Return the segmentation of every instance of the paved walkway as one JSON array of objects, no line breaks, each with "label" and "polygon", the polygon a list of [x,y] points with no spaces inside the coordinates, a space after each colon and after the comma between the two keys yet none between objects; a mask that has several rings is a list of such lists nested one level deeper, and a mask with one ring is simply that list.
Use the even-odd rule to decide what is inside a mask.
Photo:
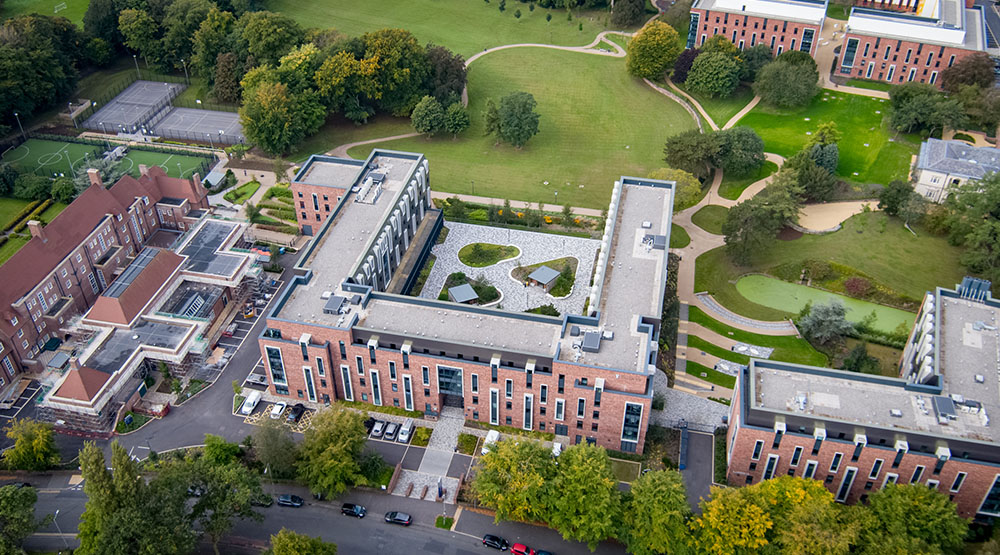
[{"label": "paved walkway", "polygon": [[409,133],[372,139],[349,143],[341,145],[326,153],[327,155],[343,158],[351,158],[348,154],[348,150],[354,147],[363,145],[415,137],[419,136],[421,133],[413,132]]},{"label": "paved walkway", "polygon": [[[473,203],[488,205],[503,205],[506,199],[464,194],[456,194],[436,190],[432,190],[431,195],[432,199],[446,199],[456,197],[463,201]],[[572,207],[573,214],[595,217],[602,217],[603,211],[598,209],[578,207]],[[537,209],[539,203],[531,203],[526,201],[510,200],[512,208],[517,209]],[[561,213],[564,206],[552,204],[542,204],[542,210],[546,212]]]},{"label": "paved walkway", "polygon": [[820,75],[820,81],[823,88],[846,93],[885,99],[889,98],[889,92],[848,86],[839,85],[831,80],[831,70],[836,71],[837,68],[833,68],[834,60],[840,61],[834,49],[843,44],[845,26],[847,22],[827,17],[824,21],[815,57]]}]

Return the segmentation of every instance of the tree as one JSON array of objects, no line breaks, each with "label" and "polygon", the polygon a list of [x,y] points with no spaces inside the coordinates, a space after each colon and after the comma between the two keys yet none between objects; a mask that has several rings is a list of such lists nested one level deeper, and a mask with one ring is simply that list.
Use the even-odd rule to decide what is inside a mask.
[{"label": "tree", "polygon": [[842,133],[838,129],[835,121],[830,121],[821,122],[806,145],[811,146],[817,145],[827,146],[838,143],[842,137]]},{"label": "tree", "polygon": [[846,308],[843,303],[837,300],[832,300],[828,303],[813,304],[808,314],[800,319],[798,326],[803,335],[810,341],[821,345],[825,345],[836,342],[853,332],[854,327],[846,318]]},{"label": "tree", "polygon": [[794,63],[780,58],[794,51],[779,55],[779,59],[765,65],[758,72],[753,87],[754,92],[766,103],[781,108],[806,106],[819,91],[818,81],[819,75],[814,63],[812,67],[806,64]]},{"label": "tree", "polygon": [[249,11],[239,19],[238,26],[242,40],[246,45],[246,50],[258,64],[277,64],[278,60],[290,50],[301,43],[304,37],[304,32],[295,21],[285,16],[267,11]]},{"label": "tree", "polygon": [[287,429],[280,421],[267,419],[254,429],[253,436],[255,457],[264,467],[267,473],[277,479],[287,479],[293,477],[295,473],[295,462],[298,452],[298,446],[291,436]]},{"label": "tree", "polygon": [[994,63],[986,52],[975,52],[958,60],[952,65],[941,72],[941,85],[944,90],[950,92],[956,92],[964,85],[977,85],[983,89],[987,89],[993,86],[995,77],[994,72]]},{"label": "tree", "polygon": [[914,191],[913,187],[910,183],[899,180],[893,180],[885,187],[880,191],[879,198],[878,208],[890,216],[895,216],[899,214],[900,209]]},{"label": "tree", "polygon": [[191,38],[193,54],[190,61],[192,69],[195,73],[207,78],[211,82],[215,77],[219,56],[227,53],[231,54],[233,46],[233,31],[236,26],[236,20],[230,12],[222,11],[213,6]]},{"label": "tree", "polygon": [[313,493],[332,497],[343,493],[349,485],[355,484],[362,477],[358,462],[366,440],[366,436],[362,414],[336,407],[330,407],[319,412],[312,418],[312,427],[306,431],[300,450],[298,469],[299,478],[305,482]]},{"label": "tree", "polygon": [[271,536],[271,548],[265,551],[265,555],[337,555],[337,544],[325,542],[320,538],[297,533],[286,528],[282,528],[279,533]]},{"label": "tree", "polygon": [[75,198],[77,193],[75,184],[71,178],[67,177],[59,177],[54,180],[51,185],[51,197],[57,202],[68,204]]},{"label": "tree", "polygon": [[14,167],[7,163],[0,163],[0,196],[9,196],[12,192],[16,183],[19,173]]},{"label": "tree", "polygon": [[743,489],[713,487],[711,489],[710,500],[701,502],[702,514],[689,524],[693,533],[692,544],[698,551],[714,555],[748,554],[755,553],[768,543],[766,536],[774,525],[766,511],[756,504],[746,502],[742,493]]},{"label": "tree", "polygon": [[599,542],[614,535],[621,517],[621,503],[616,481],[611,471],[610,461],[604,448],[584,443],[568,447],[560,457],[557,473],[551,484],[549,523],[561,533],[564,539],[586,542],[592,551]]},{"label": "tree", "polygon": [[428,45],[426,49],[427,59],[430,65],[427,87],[429,94],[434,97],[443,105],[449,105],[461,99],[461,94],[466,85],[466,73],[465,58],[442,46]]},{"label": "tree", "polygon": [[677,58],[674,64],[672,73],[670,79],[676,83],[685,83],[692,65],[694,61],[701,52],[698,48],[691,48],[682,51]]},{"label": "tree", "polygon": [[402,29],[383,29],[362,35],[361,39],[365,47],[364,58],[377,61],[377,68],[373,77],[381,92],[378,104],[384,110],[396,116],[408,116],[425,93],[425,84],[431,73],[431,66],[424,48],[410,32]]},{"label": "tree", "polygon": [[13,194],[16,198],[24,200],[44,200],[50,196],[51,186],[52,182],[49,178],[32,174],[22,174],[16,179],[14,187]]},{"label": "tree", "polygon": [[816,62],[809,53],[798,50],[788,50],[778,55],[776,61],[784,62],[794,65],[801,65],[806,66],[814,70],[819,70]]},{"label": "tree", "polygon": [[891,484],[870,495],[868,509],[874,518],[874,526],[867,527],[862,533],[867,540],[863,543],[877,543],[885,539],[894,537],[909,538],[929,548],[949,552],[957,551],[961,548],[968,529],[968,522],[957,514],[956,506],[949,500],[948,496],[922,484]]},{"label": "tree", "polygon": [[83,17],[83,29],[86,34],[103,40],[110,45],[116,45],[121,44],[122,38],[118,29],[119,13],[122,9],[121,2],[114,0],[94,0],[88,3],[86,12]]},{"label": "tree", "polygon": [[[182,68],[184,61],[191,60],[193,43],[192,38],[199,29],[202,23],[208,16],[214,5],[210,0],[174,0],[167,9],[166,14],[162,22],[164,33],[162,40],[164,55],[164,63],[171,68]],[[213,24],[221,24],[223,28],[229,27],[221,21],[229,20],[231,25],[232,16],[226,12],[218,12],[218,17]],[[209,52],[204,69],[208,71],[218,52]],[[211,73],[202,74],[210,77]]]},{"label": "tree", "polygon": [[121,11],[118,19],[120,32],[123,38],[123,45],[136,52],[150,64],[157,65],[161,63],[163,55],[163,47],[159,35],[161,30],[159,25],[147,11],[132,8]]},{"label": "tree", "polygon": [[37,520],[34,515],[34,507],[37,500],[37,491],[31,487],[20,487],[12,485],[0,487],[0,553],[7,555],[23,554],[21,547],[23,541],[51,519],[47,516]]},{"label": "tree", "polygon": [[378,68],[378,59],[358,59],[350,52],[340,51],[326,59],[314,76],[319,91],[331,111],[343,113],[347,118],[358,124],[365,122],[375,111],[375,99],[381,94],[379,84],[374,78]]},{"label": "tree", "polygon": [[723,34],[719,34],[709,37],[701,46],[701,51],[705,53],[722,53],[734,59],[738,58],[741,54],[739,48]]},{"label": "tree", "polygon": [[738,176],[746,176],[755,173],[763,166],[766,161],[764,154],[764,142],[754,130],[748,127],[736,127],[716,133],[720,139],[720,147],[715,159],[715,165],[722,168],[725,172]]},{"label": "tree", "polygon": [[702,133],[697,129],[693,129],[668,138],[664,147],[665,161],[669,166],[683,170],[694,175],[700,179],[708,177],[712,165],[721,151],[721,137],[714,133]]},{"label": "tree", "polygon": [[642,78],[657,78],[663,76],[667,70],[673,66],[682,50],[682,45],[678,34],[671,26],[659,21],[653,21],[639,30],[629,43],[626,59],[626,68],[631,75]]},{"label": "tree", "polygon": [[512,520],[518,521],[547,520],[546,506],[550,495],[548,485],[556,473],[556,465],[548,449],[535,441],[502,441],[494,444],[486,455],[481,458],[471,489],[479,501],[495,510],[495,521]]},{"label": "tree", "polygon": [[631,486],[632,499],[623,513],[622,537],[628,552],[638,555],[654,555],[662,553],[680,553],[687,540],[688,530],[686,522],[691,513],[686,497],[683,481],[679,472],[671,470],[646,472]]},{"label": "tree", "polygon": [[959,129],[965,125],[966,117],[959,99],[949,99],[940,94],[933,85],[913,82],[893,87],[890,91],[890,104],[891,108],[890,123],[895,129],[905,132],[923,131],[929,133],[946,126]]},{"label": "tree", "polygon": [[873,374],[879,374],[881,370],[881,365],[878,359],[870,355],[867,350],[867,343],[861,342],[849,351],[842,364],[841,369],[858,373]]},{"label": "tree", "polygon": [[231,52],[225,52],[218,55],[215,63],[213,80],[214,84],[212,90],[213,96],[221,102],[232,103],[239,102],[241,91],[238,77],[237,56]]},{"label": "tree", "polygon": [[1000,123],[1000,90],[994,87],[982,88],[977,85],[960,85],[958,93],[953,95],[962,105],[970,124],[980,128],[995,129]]},{"label": "tree", "polygon": [[702,52],[694,61],[685,83],[694,91],[706,94],[711,97],[727,97],[732,94],[738,85],[741,71],[740,66],[734,58],[728,54],[720,51],[710,52],[703,45]]},{"label": "tree", "polygon": [[258,521],[262,520],[262,516],[253,509],[252,501],[259,498],[263,494],[259,477],[240,463],[216,464],[204,457],[198,459],[188,460],[175,464],[177,475],[188,479],[188,483],[201,492],[191,509],[190,518],[209,538],[217,555],[219,540],[233,529],[234,519],[250,519]]},{"label": "tree", "polygon": [[743,72],[741,76],[741,80],[748,81],[756,81],[759,70],[773,60],[773,55],[770,47],[764,43],[760,43],[742,52],[743,63]]},{"label": "tree", "polygon": [[486,107],[483,114],[485,134],[497,136],[497,142],[499,142],[499,112],[495,102],[491,99],[487,99]]},{"label": "tree", "polygon": [[281,154],[290,150],[306,136],[316,131],[322,123],[327,111],[319,101],[319,95],[311,90],[300,94],[292,94],[284,83],[265,82],[251,88],[247,86],[247,79],[251,79],[252,71],[244,80],[244,104],[240,110],[240,120],[248,140],[272,155]]},{"label": "tree", "polygon": [[413,128],[419,133],[426,134],[429,138],[445,127],[445,114],[443,108],[436,98],[432,96],[424,96],[422,100],[415,106],[411,115],[411,120]]},{"label": "tree", "polygon": [[470,126],[471,122],[469,115],[464,106],[459,102],[455,102],[449,105],[445,113],[444,129],[455,137],[466,130]]},{"label": "tree", "polygon": [[674,182],[674,211],[677,212],[694,205],[702,198],[702,185],[695,176],[685,171],[671,168],[661,168],[650,172],[647,176],[648,178]]},{"label": "tree", "polygon": [[102,38],[97,37],[93,37],[88,40],[84,46],[84,57],[89,63],[97,67],[106,67],[110,62],[114,53],[110,44]]},{"label": "tree", "polygon": [[804,195],[807,200],[815,202],[825,202],[831,198],[836,187],[837,181],[828,169],[817,164],[811,158],[807,158],[803,164],[797,170],[797,182]]},{"label": "tree", "polygon": [[616,0],[613,5],[611,20],[612,25],[621,28],[630,27],[640,22],[644,14],[645,3],[644,0]]},{"label": "tree", "polygon": [[13,446],[2,453],[4,463],[7,468],[14,470],[40,471],[49,469],[60,461],[60,456],[55,443],[54,434],[51,424],[41,422],[29,418],[13,419],[7,427],[6,435],[8,439],[14,442]]},{"label": "tree", "polygon": [[211,465],[226,465],[236,461],[242,452],[239,444],[229,442],[219,436],[211,434],[205,434],[205,445],[203,449],[203,457],[206,462]]},{"label": "tree", "polygon": [[809,147],[809,155],[815,164],[825,169],[831,174],[835,174],[839,161],[839,146],[835,143],[823,145],[823,144],[816,143]]},{"label": "tree", "polygon": [[965,236],[964,241],[966,248],[960,258],[961,263],[966,266],[973,272],[993,277],[1000,268],[1000,221],[992,218],[978,224]]},{"label": "tree", "polygon": [[800,192],[795,182],[796,178],[795,172],[785,170],[778,173],[767,187],[757,195],[738,204],[729,210],[722,229],[726,245],[726,253],[736,264],[745,264],[749,262],[753,254],[765,251],[771,244],[783,226],[796,220],[799,208]]},{"label": "tree", "polygon": [[497,134],[500,139],[519,149],[523,147],[526,142],[539,131],[539,114],[533,110],[538,105],[533,96],[529,93],[521,91],[512,93],[502,98],[497,110],[498,122]]}]

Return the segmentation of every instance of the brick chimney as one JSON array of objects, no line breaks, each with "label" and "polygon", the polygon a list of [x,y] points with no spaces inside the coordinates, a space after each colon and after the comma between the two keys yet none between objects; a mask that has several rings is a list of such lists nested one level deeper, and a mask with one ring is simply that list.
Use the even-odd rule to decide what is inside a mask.
[{"label": "brick chimney", "polygon": [[87,170],[88,177],[91,185],[96,185],[102,188],[104,187],[99,171],[96,169],[92,168]]},{"label": "brick chimney", "polygon": [[37,237],[45,241],[46,239],[43,226],[41,222],[37,220],[31,220],[26,224],[29,230],[32,237]]},{"label": "brick chimney", "polygon": [[147,175],[148,171],[148,166],[144,164],[140,164],[139,167],[139,171],[141,176],[143,176]]}]

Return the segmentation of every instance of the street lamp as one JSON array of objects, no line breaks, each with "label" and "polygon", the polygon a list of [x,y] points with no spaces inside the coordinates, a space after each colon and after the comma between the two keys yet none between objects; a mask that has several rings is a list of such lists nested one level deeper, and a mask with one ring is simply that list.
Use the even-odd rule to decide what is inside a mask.
[{"label": "street lamp", "polygon": [[556,191],[554,191],[555,205],[558,206],[558,192]]},{"label": "street lamp", "polygon": [[61,529],[58,524],[57,519],[60,511],[61,510],[57,509],[54,514],[53,521],[61,538],[63,539],[64,545],[68,551],[69,548],[68,543],[65,537],[61,531]]},{"label": "street lamp", "polygon": [[22,126],[19,117],[19,113],[15,111],[14,115],[17,121],[23,139],[26,140],[26,137]]},{"label": "street lamp", "polygon": [[206,135],[209,139],[211,147],[214,151],[214,143],[212,140],[211,134],[210,133],[206,133]]},{"label": "street lamp", "polygon": [[137,56],[133,53],[133,58],[137,72],[137,78],[141,79],[141,75],[137,61]]},{"label": "street lamp", "polygon": [[177,163],[177,164],[179,172],[179,178],[183,178],[183,173],[180,162]]},{"label": "street lamp", "polygon": [[189,85],[189,80],[188,73],[186,67],[186,63],[184,59],[181,59],[182,64],[184,68],[185,76],[185,80]]}]

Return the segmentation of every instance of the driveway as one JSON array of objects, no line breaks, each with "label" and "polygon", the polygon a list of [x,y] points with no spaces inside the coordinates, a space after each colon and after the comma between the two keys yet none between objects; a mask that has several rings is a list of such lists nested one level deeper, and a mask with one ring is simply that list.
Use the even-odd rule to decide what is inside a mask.
[{"label": "driveway", "polygon": [[681,471],[685,486],[689,503],[694,511],[699,512],[698,504],[702,498],[708,498],[714,477],[714,435],[696,432],[689,432],[687,467]]}]

